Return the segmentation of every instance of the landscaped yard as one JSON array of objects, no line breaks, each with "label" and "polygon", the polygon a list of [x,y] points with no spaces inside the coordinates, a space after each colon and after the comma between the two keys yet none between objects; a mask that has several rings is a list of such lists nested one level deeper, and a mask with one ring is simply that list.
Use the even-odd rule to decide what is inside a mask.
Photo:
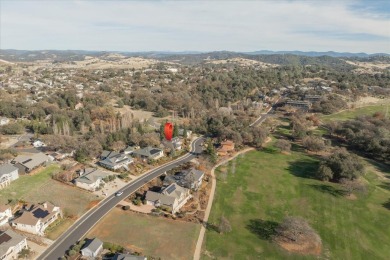
[{"label": "landscaped yard", "polygon": [[148,256],[161,257],[161,259],[192,259],[195,248],[196,241],[200,230],[200,225],[185,222],[159,218],[131,212],[116,208],[114,208],[110,213],[91,230],[87,237],[98,237],[103,241],[109,242],[121,245],[127,248],[132,249]]},{"label": "landscaped yard", "polygon": [[353,119],[358,116],[363,115],[371,115],[375,113],[376,112],[381,112],[385,113],[386,111],[386,106],[382,104],[380,105],[374,105],[362,107],[354,109],[351,109],[329,115],[325,115],[321,116],[321,120],[324,122],[328,122],[332,120],[339,120],[341,121],[346,120]]},{"label": "landscaped yard", "polygon": [[299,152],[293,152],[289,155],[282,154],[269,149],[265,151],[256,151],[248,153],[236,159],[234,174],[230,166],[218,169],[229,172],[227,177],[217,181],[217,188],[209,223],[217,224],[222,214],[228,219],[232,227],[232,232],[225,234],[219,234],[211,229],[207,231],[204,244],[202,250],[204,259],[281,259],[311,259],[315,257],[296,255],[288,253],[269,240],[270,234],[269,227],[281,222],[285,216],[303,216],[319,234],[322,239],[323,247],[321,258],[330,259],[388,259],[390,250],[390,171],[384,172],[387,178],[381,178],[370,171],[365,178],[369,184],[368,195],[359,195],[356,200],[347,199],[343,194],[338,185],[320,181],[310,178],[317,167],[317,160]]},{"label": "landscaped yard", "polygon": [[[9,199],[20,200],[33,203],[38,203],[46,201],[52,202],[52,203],[61,207],[65,216],[71,216],[78,217],[88,210],[92,203],[97,199],[96,196],[91,193],[79,189],[56,181],[51,178],[52,173],[60,170],[58,165],[54,164],[43,169],[42,171],[31,176],[27,175],[22,175],[9,186],[1,190],[0,191],[0,203],[3,204],[7,203]],[[50,238],[57,238],[60,232],[53,234],[49,234]],[[63,228],[66,223],[64,222],[54,230]]]}]

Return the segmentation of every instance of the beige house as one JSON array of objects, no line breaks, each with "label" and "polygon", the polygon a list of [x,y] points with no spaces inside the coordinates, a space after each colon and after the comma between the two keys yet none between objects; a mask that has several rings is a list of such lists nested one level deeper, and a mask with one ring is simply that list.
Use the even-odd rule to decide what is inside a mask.
[{"label": "beige house", "polygon": [[76,178],[74,182],[76,186],[90,191],[95,191],[102,184],[104,184],[103,178],[107,177],[107,176],[111,175],[109,172],[103,171],[99,169],[91,168],[87,168],[80,172],[80,177]]},{"label": "beige house", "polygon": [[24,249],[27,249],[27,242],[25,237],[16,233],[10,229],[3,232],[0,231],[0,258],[1,260],[5,260],[18,259],[18,253]]},{"label": "beige house", "polygon": [[11,181],[13,181],[19,178],[18,169],[19,168],[17,168],[11,164],[2,164],[4,165],[0,165],[0,189],[4,188],[9,185],[10,185]]},{"label": "beige house", "polygon": [[11,207],[9,206],[4,205],[0,205],[0,226],[7,224],[10,218],[12,218],[12,214]]},{"label": "beige house", "polygon": [[34,234],[43,236],[45,229],[62,215],[60,208],[48,202],[36,205],[33,205],[26,207],[21,216],[16,219],[12,221],[12,226],[16,229],[26,232]]},{"label": "beige house", "polygon": [[146,198],[147,205],[151,205],[157,207],[163,206],[169,208],[173,214],[180,210],[191,197],[190,190],[185,188],[181,187],[175,183],[171,184],[160,192],[161,193],[151,191],[147,191],[145,200]]}]

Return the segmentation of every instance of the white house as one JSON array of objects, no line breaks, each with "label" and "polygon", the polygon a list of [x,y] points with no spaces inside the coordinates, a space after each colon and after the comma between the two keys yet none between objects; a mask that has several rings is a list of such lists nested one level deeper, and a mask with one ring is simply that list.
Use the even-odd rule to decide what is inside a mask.
[{"label": "white house", "polygon": [[10,185],[11,181],[13,181],[19,178],[19,174],[18,173],[19,169],[11,164],[3,164],[5,165],[0,165],[0,189],[1,189],[9,185]]},{"label": "white house", "polygon": [[160,192],[161,193],[151,191],[147,191],[145,198],[147,205],[151,205],[157,207],[163,206],[168,208],[173,214],[180,210],[180,208],[184,206],[187,201],[191,198],[190,190],[185,188],[181,187],[175,183],[171,184]]},{"label": "white house", "polygon": [[104,184],[103,178],[104,178],[110,175],[110,173],[98,169],[92,168],[87,168],[81,172],[80,177],[76,178],[74,181],[75,185],[79,187],[87,190],[94,191],[103,183]]},{"label": "white house", "polygon": [[27,242],[25,237],[16,233],[10,229],[3,232],[0,231],[0,259],[2,260],[6,260],[17,259],[18,257],[18,253],[24,249],[27,249]]},{"label": "white house", "polygon": [[2,117],[0,119],[0,126],[7,125],[10,121],[8,118]]},{"label": "white house", "polygon": [[103,249],[103,242],[97,238],[95,238],[93,239],[88,241],[81,250],[82,255],[85,257],[95,259]]},{"label": "white house", "polygon": [[39,140],[35,140],[32,144],[35,148],[44,147],[46,146],[46,144]]},{"label": "white house", "polygon": [[12,221],[12,226],[16,229],[26,232],[34,234],[43,236],[45,229],[57,219],[63,215],[59,207],[47,202],[40,204],[36,205],[32,205],[25,208],[21,216]]},{"label": "white house", "polygon": [[102,160],[99,161],[99,164],[104,167],[111,170],[117,170],[121,168],[128,170],[128,165],[133,162],[133,160],[130,156],[123,153],[119,153],[114,151],[103,151],[101,158]]},{"label": "white house", "polygon": [[4,205],[0,205],[0,226],[7,224],[10,218],[12,218],[12,214],[11,207]]}]

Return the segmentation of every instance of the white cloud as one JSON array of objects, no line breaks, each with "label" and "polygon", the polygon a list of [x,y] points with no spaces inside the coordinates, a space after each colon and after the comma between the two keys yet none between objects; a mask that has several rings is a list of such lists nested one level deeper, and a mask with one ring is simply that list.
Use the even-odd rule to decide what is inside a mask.
[{"label": "white cloud", "polygon": [[196,2],[142,1],[42,1],[10,2],[1,2],[1,35],[0,48],[35,49],[72,49],[144,51],[151,50],[198,50],[202,51],[223,50],[249,51],[262,49],[279,50],[311,50],[324,51],[331,50],[361,52],[390,52],[390,21],[382,16],[375,17],[361,15],[348,7],[348,2],[340,1],[251,1],[247,2],[239,1],[200,1]]}]

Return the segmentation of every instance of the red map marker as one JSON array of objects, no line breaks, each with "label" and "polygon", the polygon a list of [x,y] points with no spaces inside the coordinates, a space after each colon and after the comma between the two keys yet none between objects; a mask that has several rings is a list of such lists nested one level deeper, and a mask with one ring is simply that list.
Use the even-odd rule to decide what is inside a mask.
[{"label": "red map marker", "polygon": [[166,123],[164,128],[165,138],[169,141],[171,141],[173,133],[173,127],[172,123]]}]

